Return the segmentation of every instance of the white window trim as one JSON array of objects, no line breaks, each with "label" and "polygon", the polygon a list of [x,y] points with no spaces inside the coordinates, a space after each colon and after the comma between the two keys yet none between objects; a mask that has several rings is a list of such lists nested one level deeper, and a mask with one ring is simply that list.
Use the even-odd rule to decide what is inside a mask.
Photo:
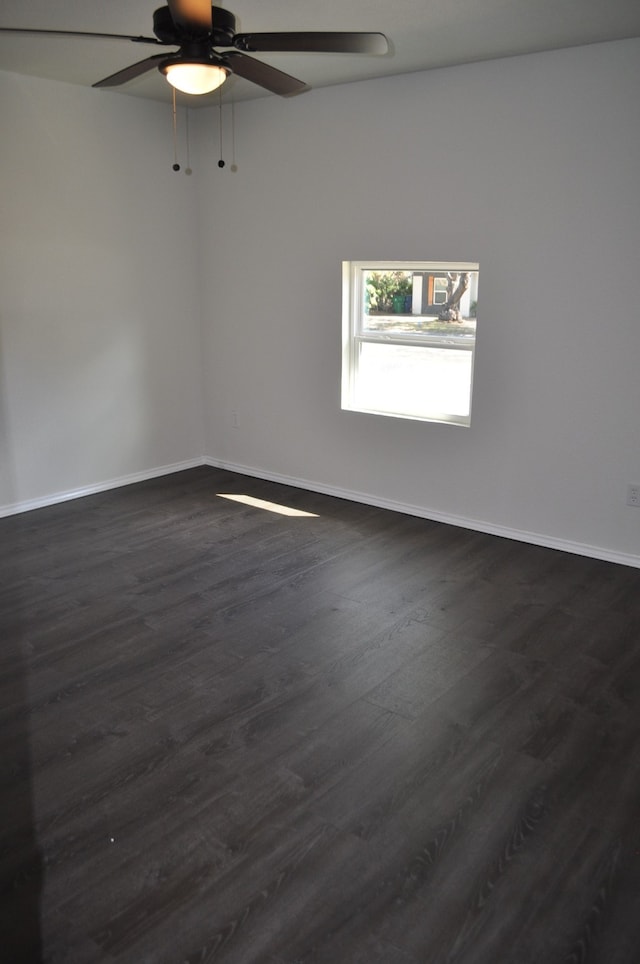
[{"label": "white window trim", "polygon": [[[438,271],[479,272],[478,262],[394,261],[343,261],[342,266],[342,379],[341,406],[343,410],[381,415],[408,420],[445,423],[466,426],[470,426],[476,339],[469,336],[463,341],[460,336],[449,337],[419,332],[398,334],[383,332],[362,332],[363,307],[360,275],[363,270],[376,271],[391,271],[402,270],[419,272]],[[414,346],[419,345],[428,347],[471,352],[470,403],[468,416],[461,416],[435,411],[427,415],[391,412],[383,409],[365,408],[354,403],[357,368],[357,347],[365,343],[379,343]]]}]

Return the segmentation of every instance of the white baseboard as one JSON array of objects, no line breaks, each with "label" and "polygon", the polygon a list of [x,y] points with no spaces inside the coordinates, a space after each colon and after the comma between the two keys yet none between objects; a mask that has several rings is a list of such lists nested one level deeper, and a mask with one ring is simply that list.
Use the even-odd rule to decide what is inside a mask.
[{"label": "white baseboard", "polygon": [[206,464],[204,458],[200,457],[127,475],[75,489],[56,493],[42,497],[17,503],[0,506],[0,518],[68,501],[135,483],[159,477]]},{"label": "white baseboard", "polygon": [[226,461],[202,456],[74,489],[23,502],[0,506],[0,518],[52,505],[203,465],[215,467],[251,477],[259,478],[397,512],[448,524],[535,545],[632,567],[640,569],[640,556],[556,538],[552,536],[510,528],[480,520],[440,512],[427,508],[386,499],[363,492],[349,490]]},{"label": "white baseboard", "polygon": [[510,528],[480,520],[440,512],[424,507],[393,501],[369,494],[317,483],[310,480],[294,478],[277,473],[220,460],[204,457],[204,464],[249,476],[276,482],[393,511],[535,545],[636,568],[640,568],[640,556],[557,538],[548,535]]}]

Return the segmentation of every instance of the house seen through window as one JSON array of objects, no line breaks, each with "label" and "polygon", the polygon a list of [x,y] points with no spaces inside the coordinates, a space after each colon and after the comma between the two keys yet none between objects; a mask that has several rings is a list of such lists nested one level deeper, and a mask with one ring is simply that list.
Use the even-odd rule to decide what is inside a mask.
[{"label": "house seen through window", "polygon": [[342,409],[415,419],[470,425],[474,355],[476,334],[479,264],[466,262],[373,262],[343,261],[343,354]]}]

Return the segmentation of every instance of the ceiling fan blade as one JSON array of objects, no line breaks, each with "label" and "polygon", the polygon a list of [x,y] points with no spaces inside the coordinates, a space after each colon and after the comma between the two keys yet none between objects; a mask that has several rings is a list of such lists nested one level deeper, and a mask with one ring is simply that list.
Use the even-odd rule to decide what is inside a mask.
[{"label": "ceiling fan blade", "polygon": [[200,37],[212,33],[212,8],[210,0],[167,0],[171,16],[176,26],[188,36]]},{"label": "ceiling fan blade", "polygon": [[237,51],[230,51],[221,58],[222,62],[228,66],[233,73],[270,91],[285,97],[294,95],[310,89],[307,84],[271,66]]},{"label": "ceiling fan blade", "polygon": [[138,43],[144,43],[156,45],[162,44],[158,39],[142,36],[135,36],[96,32],[50,29],[14,28],[0,27],[0,33],[30,34],[37,35],[51,35],[75,37],[77,36],[82,37],[104,39],[126,40]]},{"label": "ceiling fan blade", "polygon": [[121,85],[149,71],[154,67],[158,65],[158,62],[167,59],[167,54],[163,53],[149,57],[117,72],[91,85],[96,88],[111,87]]},{"label": "ceiling fan blade", "polygon": [[388,42],[385,34],[373,32],[286,32],[284,33],[271,33],[237,34],[234,39],[234,46],[243,51],[268,52],[304,52],[384,54],[388,52]]}]

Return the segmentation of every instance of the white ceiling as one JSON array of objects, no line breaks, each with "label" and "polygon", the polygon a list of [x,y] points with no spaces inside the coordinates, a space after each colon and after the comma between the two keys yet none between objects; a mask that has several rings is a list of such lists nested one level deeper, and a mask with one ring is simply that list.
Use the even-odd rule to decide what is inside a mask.
[{"label": "white ceiling", "polygon": [[[368,30],[385,32],[391,45],[387,56],[331,54],[269,54],[259,58],[315,87],[597,42],[640,36],[640,0],[347,0],[296,0],[217,0],[236,16],[238,32],[301,30]],[[104,77],[159,50],[123,41],[0,34],[0,69],[89,86]],[[161,0],[28,0],[0,0],[0,26],[94,31],[152,36],[152,13]],[[156,70],[115,90],[125,95],[170,101],[170,88],[162,76]],[[242,100],[271,95],[254,85],[234,77],[222,87],[223,99]],[[198,100],[198,105],[219,101],[217,93]]]}]

